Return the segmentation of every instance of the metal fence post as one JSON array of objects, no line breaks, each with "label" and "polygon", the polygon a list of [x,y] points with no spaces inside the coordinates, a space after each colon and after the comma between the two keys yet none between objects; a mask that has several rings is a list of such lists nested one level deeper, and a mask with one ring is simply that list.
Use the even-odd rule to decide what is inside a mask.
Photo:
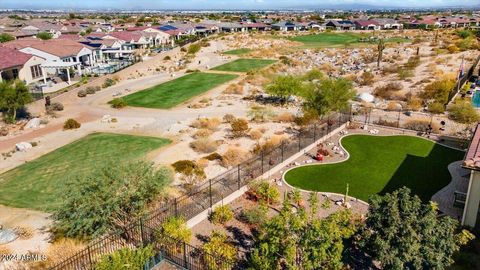
[{"label": "metal fence post", "polygon": [[210,203],[210,207],[214,206],[213,205],[212,194],[212,182],[210,177],[209,182],[209,193]]},{"label": "metal fence post", "polygon": [[240,165],[241,164],[237,165],[237,177],[238,191],[241,187],[241,183],[240,174]]},{"label": "metal fence post", "polygon": [[263,176],[264,173],[264,151],[262,151],[261,154],[261,170]]},{"label": "metal fence post", "polygon": [[93,268],[93,263],[91,254],[90,245],[87,245],[87,250],[89,263],[92,268]]},{"label": "metal fence post", "polygon": [[184,267],[187,269],[189,269],[187,261],[187,251],[186,244],[187,243],[183,242],[183,253]]},{"label": "metal fence post", "polygon": [[174,198],[174,205],[175,217],[178,217],[178,209],[177,198]]},{"label": "metal fence post", "polygon": [[140,232],[140,236],[141,246],[144,247],[146,246],[144,236],[144,231],[143,218],[141,218],[139,222]]}]

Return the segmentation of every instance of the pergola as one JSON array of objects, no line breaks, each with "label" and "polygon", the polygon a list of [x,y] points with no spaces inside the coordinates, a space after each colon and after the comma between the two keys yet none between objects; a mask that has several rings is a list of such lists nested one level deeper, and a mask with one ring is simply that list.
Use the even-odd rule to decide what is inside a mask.
[{"label": "pergola", "polygon": [[61,69],[65,69],[67,73],[68,84],[71,85],[70,68],[77,68],[80,76],[81,76],[82,72],[81,71],[81,63],[79,62],[47,62],[43,64],[41,64],[41,65],[44,83],[46,84],[46,74],[45,69],[55,69],[57,70]]}]

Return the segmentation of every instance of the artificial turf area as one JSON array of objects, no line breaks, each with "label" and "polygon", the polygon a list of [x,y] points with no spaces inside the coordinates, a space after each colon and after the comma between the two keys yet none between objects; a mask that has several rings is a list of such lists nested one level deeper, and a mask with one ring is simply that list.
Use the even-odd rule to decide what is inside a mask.
[{"label": "artificial turf area", "polygon": [[0,175],[0,204],[16,207],[47,211],[57,204],[61,198],[58,193],[63,188],[64,180],[71,175],[76,175],[90,171],[112,160],[131,160],[144,158],[147,153],[170,143],[170,140],[160,138],[104,133],[94,133],[51,152],[37,159],[24,164]]},{"label": "artificial turf area", "polygon": [[464,152],[445,147],[424,139],[408,136],[395,136],[385,137],[362,135],[352,135],[342,139],[342,144],[350,154],[350,158],[344,162],[333,164],[316,165],[299,167],[287,172],[285,176],[286,182],[295,187],[312,191],[330,192],[344,194],[349,183],[349,195],[367,201],[370,195],[388,193],[404,186],[408,187],[424,201],[430,200],[433,195],[449,183],[452,179],[447,166],[454,161],[462,160]]},{"label": "artificial turf area", "polygon": [[[291,40],[303,43],[303,48],[325,48],[332,47],[359,46],[363,46],[370,45],[376,43],[366,42],[360,42],[360,39],[369,37],[370,35],[366,34],[352,33],[342,33],[326,32],[324,33],[307,35],[299,36],[292,38]],[[401,42],[407,42],[409,39],[397,38],[389,38],[384,41],[388,43]]]},{"label": "artificial turf area", "polygon": [[223,52],[223,54],[230,55],[241,55],[246,54],[252,51],[251,49],[246,48],[242,48],[240,49],[236,49]]},{"label": "artificial turf area", "polygon": [[166,109],[171,108],[194,97],[220,85],[236,78],[237,78],[237,75],[229,74],[219,74],[194,72],[176,79],[155,86],[129,95],[124,97],[123,98],[129,106],[151,108]]},{"label": "artificial turf area", "polygon": [[276,62],[275,60],[259,59],[237,59],[237,60],[218,66],[212,69],[213,70],[221,71],[234,72],[247,72],[258,69],[261,69],[272,64]]}]

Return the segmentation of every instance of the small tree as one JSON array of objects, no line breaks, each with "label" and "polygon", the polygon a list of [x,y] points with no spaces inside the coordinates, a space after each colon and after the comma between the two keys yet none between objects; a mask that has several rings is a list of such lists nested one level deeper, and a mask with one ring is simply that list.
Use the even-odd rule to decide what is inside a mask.
[{"label": "small tree", "polygon": [[306,113],[311,113],[313,110],[318,116],[323,116],[333,111],[340,111],[347,108],[349,104],[349,101],[355,97],[355,93],[351,81],[341,78],[337,79],[326,79],[317,84],[312,84],[305,96],[304,111]]},{"label": "small tree", "polygon": [[215,270],[226,269],[226,266],[232,266],[236,260],[237,256],[237,250],[232,244],[228,242],[228,239],[226,235],[222,233],[217,231],[213,231],[209,241],[202,246],[203,254],[204,265],[210,270]]},{"label": "small tree", "polygon": [[281,76],[275,77],[271,83],[266,87],[266,92],[274,96],[281,97],[285,102],[287,98],[292,95],[299,95],[303,90],[302,81],[298,78],[292,75],[285,76]]},{"label": "small tree", "polygon": [[[163,167],[157,170],[154,169],[153,164],[141,161],[135,162],[124,162],[112,161],[98,167],[92,171],[67,178],[64,186],[60,187],[59,193],[63,197],[60,204],[53,209],[53,216],[54,221],[52,230],[56,235],[61,236],[88,239],[92,237],[100,236],[109,231],[115,230],[124,231],[132,221],[141,217],[146,210],[147,205],[160,195],[161,191],[172,181],[171,171]],[[124,235],[125,239],[130,236]]]},{"label": "small tree", "polygon": [[152,246],[148,246],[146,247],[133,249],[127,248],[123,248],[112,253],[108,255],[104,255],[100,260],[95,266],[95,270],[109,270],[113,269],[120,270],[124,270],[143,269],[146,261],[155,255],[155,253]]},{"label": "small tree", "polygon": [[17,115],[17,111],[22,108],[27,104],[32,101],[31,95],[27,87],[22,81],[16,80],[17,81],[0,82],[0,110],[5,112],[7,122],[15,122]]},{"label": "small tree", "polygon": [[53,35],[51,33],[47,32],[41,32],[37,34],[36,37],[42,40],[49,40],[53,38]]},{"label": "small tree", "polygon": [[181,160],[172,164],[176,172],[181,174],[183,182],[187,185],[187,188],[205,179],[206,175],[204,171],[196,162],[189,160]]},{"label": "small tree", "polygon": [[185,219],[182,217],[175,217],[173,216],[168,218],[164,221],[160,227],[160,230],[157,235],[158,242],[164,245],[168,248],[173,248],[177,250],[181,248],[183,243],[189,243],[191,239],[192,233],[191,229],[187,227]]},{"label": "small tree", "polygon": [[377,195],[371,196],[369,211],[365,225],[358,237],[361,239],[360,244],[364,251],[380,262],[384,269],[444,269],[453,263],[452,256],[460,248],[456,232],[458,225],[457,221],[449,217],[437,218],[437,207],[432,203],[423,204],[419,197],[411,194],[409,189],[405,187],[384,196]]},{"label": "small tree", "polygon": [[232,121],[231,124],[232,133],[234,137],[240,137],[245,136],[247,132],[249,129],[248,121],[244,119],[239,118]]}]

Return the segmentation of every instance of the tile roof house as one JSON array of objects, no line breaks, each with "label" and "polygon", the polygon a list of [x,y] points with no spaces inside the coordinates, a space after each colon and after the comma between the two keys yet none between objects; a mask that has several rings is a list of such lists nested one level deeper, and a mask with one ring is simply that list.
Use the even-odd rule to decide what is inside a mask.
[{"label": "tile roof house", "polygon": [[8,80],[19,79],[23,81],[27,84],[37,81],[42,79],[43,77],[41,66],[45,61],[45,59],[32,55],[27,54],[11,48],[0,46],[0,59],[3,59],[0,62],[0,81],[4,80]]},{"label": "tile roof house", "polygon": [[346,20],[329,20],[325,22],[325,26],[327,29],[342,30],[354,30],[356,29],[355,25],[352,21]]},{"label": "tile roof house", "polygon": [[374,20],[355,20],[354,22],[356,30],[380,30],[381,28],[380,24],[376,21]]}]

